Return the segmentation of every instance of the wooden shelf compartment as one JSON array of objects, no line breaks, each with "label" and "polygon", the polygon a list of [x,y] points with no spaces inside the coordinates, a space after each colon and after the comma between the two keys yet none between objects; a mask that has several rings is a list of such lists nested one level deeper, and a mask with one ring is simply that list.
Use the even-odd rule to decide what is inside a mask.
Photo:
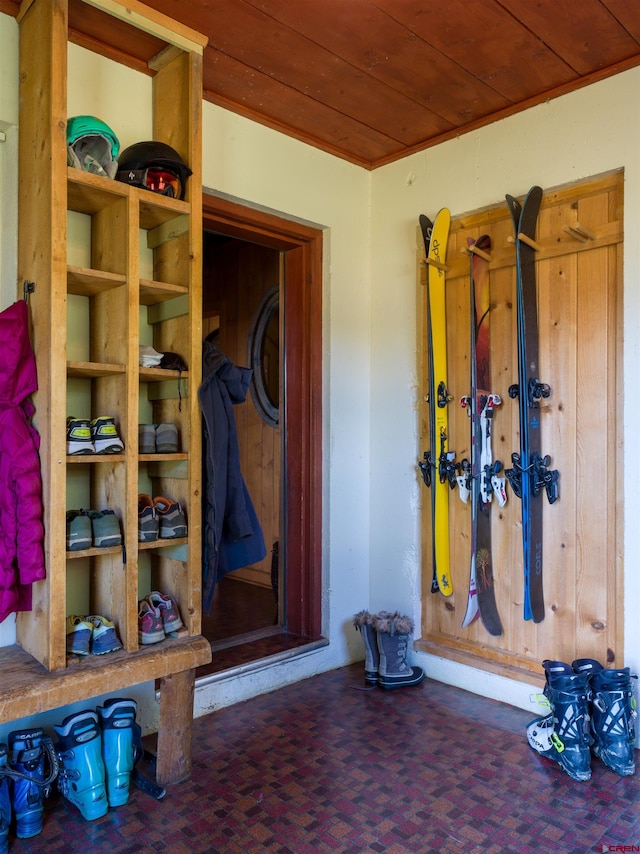
[{"label": "wooden shelf compartment", "polygon": [[126,284],[126,275],[73,266],[68,266],[67,271],[67,289],[68,293],[81,296],[94,296],[103,292],[109,289],[122,286]]},{"label": "wooden shelf compartment", "polygon": [[124,547],[120,545],[115,546],[100,548],[93,547],[85,549],[70,551],[66,551],[66,559],[71,560],[90,557],[96,557],[106,555],[121,555]]},{"label": "wooden shelf compartment", "polygon": [[168,283],[154,281],[145,279],[140,279],[140,304],[148,306],[153,305],[168,301],[180,296],[188,294],[188,288],[184,286]]},{"label": "wooden shelf compartment", "polygon": [[[91,297],[101,294],[110,289],[127,285],[126,275],[70,265],[67,269],[67,290],[69,294]],[[188,287],[181,285],[156,281],[145,279],[140,279],[140,303],[147,306],[157,304],[188,294]]]},{"label": "wooden shelf compartment", "polygon": [[86,214],[91,216],[108,207],[119,199],[127,198],[129,194],[129,187],[123,183],[101,176],[85,172],[69,165],[67,169],[67,209],[76,212]]},{"label": "wooden shelf compartment", "polygon": [[139,204],[140,228],[149,231],[179,217],[189,216],[191,212],[191,205],[187,202],[161,195],[150,190],[135,188],[130,188],[130,192],[137,197]]},{"label": "wooden shelf compartment", "polygon": [[139,550],[149,550],[174,547],[188,545],[188,537],[182,537],[173,539],[161,538],[154,541],[146,542],[141,542],[137,545]]},{"label": "wooden shelf compartment", "polygon": [[190,214],[192,208],[188,202],[164,196],[149,190],[139,188],[102,176],[82,171],[70,165],[67,169],[67,209],[76,212],[86,214],[91,216],[108,207],[116,201],[131,196],[138,201],[140,212],[140,227],[148,231],[176,218]]},{"label": "wooden shelf compartment", "polygon": [[187,379],[189,375],[188,371],[179,372],[179,371],[154,367],[146,368],[141,367],[139,373],[140,382],[161,382],[167,380]]},{"label": "wooden shelf compartment", "polygon": [[67,464],[92,464],[115,463],[119,463],[124,462],[126,458],[124,454],[94,454],[67,455],[66,460]]},{"label": "wooden shelf compartment", "polygon": [[93,379],[98,378],[124,374],[127,367],[123,364],[114,364],[95,362],[73,361],[67,361],[67,376],[69,377]]},{"label": "wooden shelf compartment", "polygon": [[176,453],[161,453],[139,454],[138,458],[140,462],[171,462],[184,461],[188,460],[188,453],[178,452]]}]

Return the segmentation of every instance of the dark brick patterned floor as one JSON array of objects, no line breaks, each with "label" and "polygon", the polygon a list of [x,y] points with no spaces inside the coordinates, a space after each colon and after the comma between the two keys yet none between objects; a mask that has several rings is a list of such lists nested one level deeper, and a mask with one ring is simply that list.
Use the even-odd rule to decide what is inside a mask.
[{"label": "dark brick patterned floor", "polygon": [[194,726],[194,768],[190,781],[172,787],[159,803],[135,788],[127,805],[92,823],[84,821],[74,807],[55,794],[47,801],[44,833],[30,841],[11,840],[10,852],[80,852],[200,854],[358,854],[362,852],[468,854],[555,852],[566,854],[608,851],[610,846],[640,846],[640,777],[620,778],[594,759],[592,781],[576,784],[553,763],[536,755],[526,744],[525,726],[535,715],[427,680],[415,688],[385,692],[378,689],[363,692],[362,664],[321,675],[197,720]]}]

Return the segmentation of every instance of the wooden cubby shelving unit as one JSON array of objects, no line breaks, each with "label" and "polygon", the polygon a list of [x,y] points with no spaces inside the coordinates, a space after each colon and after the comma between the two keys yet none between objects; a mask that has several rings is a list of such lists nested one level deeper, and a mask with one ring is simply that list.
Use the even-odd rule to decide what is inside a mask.
[{"label": "wooden cubby shelving unit", "polygon": [[[153,138],[174,147],[192,169],[185,200],[172,199],[66,166],[68,0],[24,0],[20,12],[19,279],[36,283],[29,299],[33,342],[39,374],[34,423],[40,435],[47,579],[33,586],[33,610],[17,615],[17,645],[0,651],[2,719],[7,721],[152,680],[160,680],[160,722],[157,772],[160,783],[174,782],[188,775],[191,765],[191,725],[195,668],[211,660],[210,646],[201,635],[201,537],[200,514],[201,436],[197,391],[201,374],[201,244],[202,240],[201,141],[202,52],[207,39],[134,0],[85,0],[92,6],[163,41],[167,46],[148,64],[153,74]],[[67,659],[65,623],[76,590],[69,590],[68,577],[79,569],[85,576],[84,613],[101,614],[115,621],[124,649],[105,656]],[[90,549],[75,553],[65,551],[69,476],[81,484],[93,509],[113,508],[121,522],[124,548]],[[187,514],[188,537],[139,546],[137,537],[138,491],[179,499]],[[114,415],[126,449],[114,456],[66,457],[66,416]],[[174,596],[187,630],[180,636],[145,648],[138,643],[138,601],[154,588]],[[180,453],[170,455],[138,455],[138,422],[151,410],[153,421],[177,423],[181,442]],[[178,396],[179,373],[139,368],[140,328],[147,322],[155,349],[180,353],[187,364]],[[85,268],[67,263],[67,218],[69,210],[90,220],[90,265]],[[82,300],[89,318],[87,359],[68,360],[67,349],[73,330],[67,320],[67,295]],[[69,412],[68,384],[78,379],[84,387],[83,412]],[[153,255],[153,279],[140,278],[140,233]]]},{"label": "wooden cubby shelving unit", "polygon": [[[542,494],[545,619],[538,624],[523,619],[521,503],[507,485],[508,502],[501,509],[495,500],[492,512],[492,550],[496,602],[503,626],[503,635],[491,637],[479,619],[466,628],[461,627],[468,595],[470,550],[470,507],[462,503],[455,489],[449,492],[451,570],[454,593],[449,599],[429,592],[432,572],[429,490],[420,482],[422,501],[422,569],[423,611],[422,639],[415,643],[419,650],[530,683],[543,684],[542,659],[567,660],[591,656],[610,668],[623,666],[623,585],[621,479],[623,467],[622,416],[622,327],[623,171],[618,171],[564,187],[544,191],[536,237],[540,380],[551,385],[551,397],[540,402],[541,453],[551,455],[551,467],[560,471],[559,499],[552,507]],[[489,261],[492,391],[503,399],[493,419],[493,456],[509,468],[512,452],[518,449],[518,406],[507,393],[517,376],[515,289],[515,251],[511,218],[505,201],[485,210],[453,217],[446,257],[447,277],[446,289],[448,369],[450,449],[455,450],[457,462],[470,455],[470,430],[467,415],[458,402],[469,390],[469,257],[465,253],[468,238],[488,234],[493,238]],[[426,279],[423,248],[419,244],[419,313],[424,320]],[[428,405],[421,399],[420,458],[429,445]],[[428,388],[426,351],[422,360],[422,389]],[[420,335],[426,347],[425,328]]]}]

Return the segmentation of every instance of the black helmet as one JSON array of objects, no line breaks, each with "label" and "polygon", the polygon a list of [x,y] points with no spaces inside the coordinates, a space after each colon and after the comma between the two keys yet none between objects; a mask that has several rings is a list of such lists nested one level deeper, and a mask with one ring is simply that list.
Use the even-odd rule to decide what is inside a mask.
[{"label": "black helmet", "polygon": [[172,197],[182,199],[184,196],[186,180],[192,173],[180,156],[170,145],[156,141],[143,141],[131,145],[122,152],[119,158],[116,180]]}]

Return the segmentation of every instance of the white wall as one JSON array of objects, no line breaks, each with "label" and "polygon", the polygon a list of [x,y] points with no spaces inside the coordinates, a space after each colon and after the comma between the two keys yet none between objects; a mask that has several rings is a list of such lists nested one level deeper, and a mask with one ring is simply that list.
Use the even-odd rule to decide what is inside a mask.
[{"label": "white wall", "polygon": [[[17,82],[18,78],[18,53],[17,26],[14,20],[4,15],[0,15],[0,274],[0,310],[4,309],[15,300],[16,292],[17,263],[15,249],[17,237],[17,220],[15,213],[17,206],[17,136],[18,110]],[[4,641],[4,629],[0,624],[0,646]]]},{"label": "white wall", "polygon": [[[207,685],[196,691],[196,712],[200,714],[362,657],[360,638],[351,627],[351,616],[359,609],[398,608],[413,615],[420,626],[420,492],[415,470],[418,451],[417,421],[415,231],[418,214],[447,206],[456,214],[502,200],[505,192],[522,194],[535,182],[547,188],[622,166],[626,169],[625,224],[628,236],[640,233],[640,180],[638,162],[640,69],[619,76],[370,173],[206,103],[203,110],[205,189],[325,228],[324,327],[324,429],[323,630],[332,643],[324,649],[253,674]],[[91,112],[111,123],[125,146],[149,135],[149,79],[71,45],[70,54],[69,113]],[[640,269],[639,240],[626,239],[625,250],[625,470],[626,613],[635,614],[640,591],[640,579],[634,569],[633,520],[639,515],[635,483],[640,453],[633,426],[638,423],[640,402],[633,388],[633,369],[639,362],[640,299],[636,282]],[[531,688],[424,655],[417,657],[431,676],[528,708]],[[11,236],[0,245],[3,306],[15,297],[15,201],[3,175],[15,172],[14,152],[0,143],[0,212]],[[13,19],[0,14],[0,122],[17,123],[17,27]],[[637,670],[640,666],[638,625],[627,619],[624,657]],[[156,710],[147,686],[142,701],[146,722],[152,721]],[[12,642],[11,617],[0,629],[0,643]]]},{"label": "white wall", "polygon": [[[372,472],[370,492],[371,608],[404,607],[420,622],[419,585],[419,505],[425,494],[414,471],[419,454],[416,411],[416,320],[415,228],[420,212],[433,216],[443,206],[456,215],[504,201],[504,194],[522,195],[535,183],[546,189],[619,168],[625,167],[624,328],[624,467],[625,615],[625,662],[637,672],[640,667],[640,625],[637,619],[640,585],[636,554],[640,497],[637,485],[640,451],[637,435],[640,401],[637,391],[637,368],[640,358],[640,289],[637,284],[640,271],[640,148],[640,69],[635,69],[542,105],[375,171],[372,177],[371,438]],[[421,654],[418,660],[432,677],[530,709],[530,687]]]},{"label": "white wall", "polygon": [[366,171],[205,102],[203,120],[203,188],[245,203],[270,210],[325,228],[323,301],[324,425],[323,634],[331,640],[331,645],[310,655],[223,683],[216,682],[196,692],[197,710],[207,711],[343,664],[363,654],[359,637],[351,625],[351,615],[369,604],[369,445],[370,277],[370,175]]}]

